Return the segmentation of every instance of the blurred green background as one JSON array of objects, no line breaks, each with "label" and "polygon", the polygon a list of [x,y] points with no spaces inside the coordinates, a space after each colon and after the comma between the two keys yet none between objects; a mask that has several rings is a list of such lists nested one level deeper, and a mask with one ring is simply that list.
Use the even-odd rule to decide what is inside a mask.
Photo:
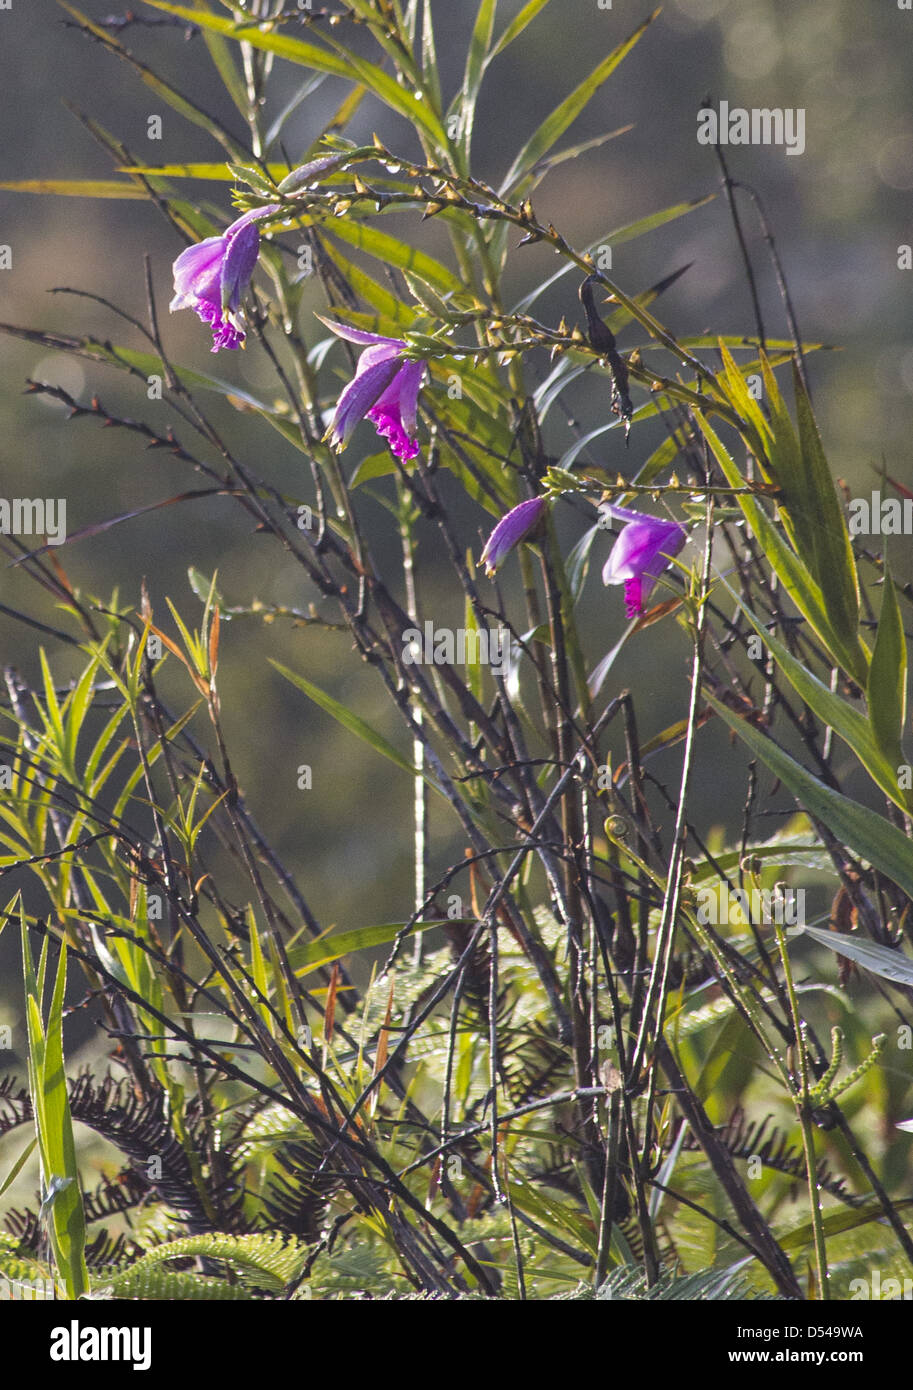
[{"label": "blurred green background", "polygon": [[[806,109],[806,149],[800,157],[776,148],[730,148],[730,172],[760,192],[777,239],[803,337],[842,349],[812,357],[809,380],[834,472],[865,492],[881,466],[909,485],[908,443],[913,425],[913,347],[909,340],[911,273],[897,269],[897,245],[913,238],[913,15],[877,0],[669,0],[660,17],[562,143],[578,141],[632,122],[631,132],[551,172],[534,197],[536,212],[578,246],[657,209],[719,188],[714,153],[696,142],[697,112],[706,95],[736,105]],[[223,630],[221,679],[226,728],[235,770],[253,813],[288,861],[322,925],[354,926],[406,917],[411,909],[411,785],[268,670],[268,655],[307,675],[404,747],[379,681],[362,667],[344,635],[238,618]],[[13,269],[0,273],[3,321],[141,346],[137,333],[89,300],[47,292],[63,285],[103,295],[131,314],[144,318],[143,253],[150,254],[166,345],[174,360],[274,394],[274,382],[257,349],[209,358],[207,333],[191,313],[167,318],[171,263],[183,246],[150,203],[50,198],[0,192],[0,241],[13,249]],[[214,145],[143,86],[134,72],[76,31],[53,0],[15,0],[0,16],[0,179],[112,177],[111,164],[66,105],[97,119],[142,163],[219,158]],[[136,438],[85,419],[67,423],[62,407],[22,391],[27,377],[57,383],[82,400],[97,392],[108,409],[167,428],[170,410],[112,370],[1,336],[0,473],[3,496],[67,496],[69,531],[203,483],[166,452],[146,453]],[[166,594],[194,624],[201,608],[187,581],[188,565],[218,576],[226,601],[305,605],[314,596],[230,499],[207,499],[143,516],[58,552],[74,583],[136,603],[145,576],[159,622],[167,619]],[[491,70],[475,126],[475,173],[496,183],[536,124],[652,7],[632,0],[555,0]],[[751,305],[728,211],[721,197],[665,228],[616,250],[612,274],[628,292],[639,291],[682,265],[690,267],[655,310],[674,333],[754,332]],[[243,139],[242,123],[224,93],[200,39],[175,27],[124,29],[120,40]],[[661,643],[634,642],[612,679],[635,689],[643,739],[682,715],[687,697],[685,645],[675,633]],[[287,492],[311,500],[302,457],[264,426],[212,396],[206,403],[240,455]],[[744,797],[743,777],[719,778],[725,736],[711,728],[703,733],[692,806],[699,824],[736,823]],[[432,0],[447,100],[458,83],[475,6],[467,0]],[[432,533],[420,530],[419,581],[423,610],[440,626],[461,612]],[[613,645],[624,622],[620,595],[591,575],[584,603],[591,664]],[[341,84],[330,78],[296,111],[283,140],[293,161],[341,100]],[[742,204],[768,335],[787,334],[775,280],[750,206]],[[413,148],[405,125],[368,99],[346,134]],[[33,633],[0,615],[0,655],[34,681],[39,665]],[[531,246],[515,253],[506,299],[518,298],[554,268],[552,253]],[[634,472],[656,439],[635,432],[627,452],[617,430],[598,441],[595,452],[613,471]],[[55,621],[49,603],[33,584],[6,568],[0,571],[0,601]],[[582,431],[605,419],[607,394],[588,378],[566,400]],[[544,321],[580,318],[574,278],[569,276],[536,306]],[[399,545],[380,506],[364,500],[380,563],[396,561]],[[434,807],[432,869],[462,854],[460,842]],[[276,62],[269,106],[274,113],[292,96],[301,73]],[[557,457],[574,441],[561,409],[550,416],[546,444]],[[344,459],[348,474],[377,444],[364,426]],[[229,210],[229,185],[184,185],[188,192]],[[444,255],[444,229],[430,222],[410,230],[420,243]],[[487,519],[467,510],[464,542],[479,551]],[[173,670],[163,686],[177,708],[192,697]],[[73,674],[73,655],[48,643],[59,675]],[[114,0],[85,0],[95,21],[118,10]],[[296,790],[297,767],[313,767],[314,790]],[[147,140],[147,118],[163,117],[163,140]],[[674,777],[675,752],[656,762],[657,775]],[[519,0],[501,0],[499,25],[519,11]],[[569,543],[584,524],[567,514]],[[321,306],[316,288],[304,311]]]}]

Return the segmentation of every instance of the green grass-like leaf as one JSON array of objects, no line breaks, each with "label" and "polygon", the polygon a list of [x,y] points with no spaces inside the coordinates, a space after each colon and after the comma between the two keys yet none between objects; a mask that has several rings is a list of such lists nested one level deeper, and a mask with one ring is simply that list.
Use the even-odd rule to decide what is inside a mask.
[{"label": "green grass-like leaf", "polygon": [[805,926],[789,929],[792,935],[807,935],[823,946],[853,961],[870,972],[908,987],[913,987],[913,962],[899,951],[890,949],[857,937],[852,937],[844,933],[827,931]]},{"label": "green grass-like leaf", "polygon": [[139,186],[123,180],[59,179],[27,179],[1,182],[0,187],[3,191],[73,197],[113,199],[146,199],[150,195]]},{"label": "green grass-like leaf", "polygon": [[734,713],[705,691],[707,702],[748,746],[789,788],[807,811],[822,821],[838,839],[897,884],[908,896],[913,897],[913,843],[898,829],[883,817],[825,785],[752,724]]},{"label": "green grass-like leaf", "polygon": [[[378,753],[412,776],[417,775],[418,771],[405,756],[357,715],[302,676],[296,674],[275,660],[270,659],[270,663],[275,669],[350,732],[354,734]],[[437,783],[426,775],[427,782],[437,790]]]},{"label": "green grass-like leaf", "polygon": [[584,109],[595,94],[636,44],[660,12],[657,8],[631,35],[598,64],[589,75],[545,120],[515,158],[499,191],[499,195],[509,200],[522,192],[535,167]]},{"label": "green grass-like leaf", "polygon": [[887,562],[885,561],[882,605],[866,690],[870,722],[875,741],[891,767],[896,769],[904,760],[901,741],[906,715],[908,656],[905,636],[895,588]]},{"label": "green grass-like leaf", "polygon": [[[808,621],[826,647],[847,672],[865,686],[868,663],[867,654],[857,635],[855,642],[847,643],[833,625],[827,601],[818,582],[795,550],[791,548],[765,510],[761,502],[750,494],[740,493],[737,500],[758,542],[796,607]],[[695,417],[729,483],[735,488],[743,488],[745,480],[707,419],[697,411]]]},{"label": "green grass-like leaf", "polygon": [[[851,748],[873,781],[902,809],[908,809],[910,799],[899,789],[897,767],[901,760],[899,737],[900,723],[894,724],[894,742],[890,757],[886,751],[891,746],[879,739],[872,720],[834,692],[789,651],[785,644],[775,637],[748,608],[729,585],[723,581],[726,588],[769,649],[783,673],[809,708]],[[889,672],[882,667],[885,683]],[[897,659],[896,645],[891,658]],[[870,674],[870,689],[874,679]],[[879,687],[879,700],[883,697]]]},{"label": "green grass-like leaf", "polygon": [[[367,950],[390,944],[407,927],[407,923],[388,923],[359,928],[322,937],[306,944],[289,948],[289,959],[297,974],[303,974],[362,950]],[[420,932],[426,932],[442,924],[434,919],[413,924],[405,934],[410,935]]]},{"label": "green grass-like leaf", "polygon": [[797,549],[822,592],[832,627],[842,646],[853,658],[849,673],[862,685],[865,681],[867,661],[859,641],[859,584],[848,528],[824,452],[808,396],[795,365],[793,370],[798,432],[793,427],[769,365],[762,360],[762,369],[771,416],[772,438],[770,456],[775,478],[786,494],[780,510],[792,525]]},{"label": "green grass-like leaf", "polygon": [[45,938],[37,976],[33,966],[25,916],[21,912],[21,935],[26,991],[29,1056],[29,1083],[34,1111],[51,1244],[60,1275],[70,1298],[77,1298],[88,1291],[88,1275],[85,1258],[86,1227],[63,1058],[62,1025],[66,975],[66,946],[62,944],[46,1028],[43,1022],[41,1009],[49,939]]},{"label": "green grass-like leaf", "polygon": [[333,43],[333,51],[302,40],[271,32],[254,25],[240,25],[230,19],[191,7],[167,3],[163,0],[142,0],[153,8],[179,17],[238,43],[245,43],[295,64],[365,84],[385,104],[402,115],[432,139],[441,149],[447,145],[447,137],[438,119],[425,103],[376,64],[362,58],[339,44]]}]

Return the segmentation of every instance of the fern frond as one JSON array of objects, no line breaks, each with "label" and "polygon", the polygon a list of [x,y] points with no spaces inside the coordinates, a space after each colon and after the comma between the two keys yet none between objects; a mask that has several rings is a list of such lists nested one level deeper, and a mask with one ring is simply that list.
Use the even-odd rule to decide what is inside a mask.
[{"label": "fern frond", "polygon": [[[789,1177],[806,1180],[805,1158],[801,1150],[779,1129],[766,1130],[773,1116],[768,1115],[761,1121],[747,1122],[743,1111],[736,1109],[725,1126],[718,1131],[718,1136],[734,1159],[746,1160],[757,1156],[764,1165]],[[823,1159],[817,1167],[817,1180],[820,1187],[849,1206],[858,1206],[866,1201],[865,1197],[847,1191],[844,1179],[835,1175]],[[700,1147],[689,1130],[683,1141],[684,1150],[695,1150]]]},{"label": "fern frond", "polygon": [[195,1258],[220,1261],[233,1269],[253,1287],[278,1294],[301,1273],[308,1252],[307,1247],[300,1242],[281,1236],[262,1233],[243,1235],[214,1233],[175,1240],[149,1250],[124,1273],[135,1274],[151,1270],[169,1260]]},{"label": "fern frond", "polygon": [[92,1298],[132,1299],[162,1301],[250,1301],[256,1296],[240,1284],[230,1284],[226,1280],[210,1278],[188,1272],[171,1272],[158,1268],[132,1267],[92,1289]]}]

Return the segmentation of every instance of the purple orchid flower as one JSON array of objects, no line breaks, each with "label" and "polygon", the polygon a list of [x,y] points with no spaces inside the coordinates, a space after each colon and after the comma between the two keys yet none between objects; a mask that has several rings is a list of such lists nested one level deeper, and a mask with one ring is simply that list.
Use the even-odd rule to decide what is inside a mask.
[{"label": "purple orchid flower", "polygon": [[602,578],[605,585],[624,583],[626,618],[631,619],[644,612],[645,602],[657,578],[682,548],[687,538],[686,528],[679,524],[658,519],[608,502],[600,504],[601,509],[627,524],[614,546],[603,569]]},{"label": "purple orchid flower", "polygon": [[244,344],[245,332],[239,321],[240,301],[249,284],[258,258],[260,234],[255,222],[279,210],[278,203],[247,212],[230,225],[221,236],[208,238],[186,249],[175,261],[173,266],[175,295],[170,305],[171,312],[189,307],[195,310],[201,320],[211,326],[213,333],[212,353],[224,349],[236,349]]},{"label": "purple orchid flower", "polygon": [[323,322],[340,338],[366,347],[360,357],[355,375],[339,396],[328,438],[334,447],[345,448],[358,422],[367,417],[373,422],[379,435],[387,438],[391,451],[404,463],[417,457],[420,448],[416,435],[416,418],[418,397],[426,372],[424,362],[405,360],[401,355],[408,346],[405,341],[370,333],[322,318]]},{"label": "purple orchid flower", "polygon": [[539,525],[547,507],[546,500],[540,496],[521,503],[510,510],[497,524],[489,537],[480,560],[489,576],[494,574],[507,555],[522,541],[532,534]]}]

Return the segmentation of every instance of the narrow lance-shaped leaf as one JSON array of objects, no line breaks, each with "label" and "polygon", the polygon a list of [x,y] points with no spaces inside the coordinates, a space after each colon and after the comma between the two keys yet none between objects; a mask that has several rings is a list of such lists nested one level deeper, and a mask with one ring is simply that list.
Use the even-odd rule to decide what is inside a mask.
[{"label": "narrow lance-shaped leaf", "polygon": [[[282,675],[347,729],[365,742],[377,752],[391,761],[403,770],[414,776],[418,771],[392,744],[346,707],[302,676],[298,675],[271,658],[270,663]],[[440,790],[433,779],[425,777],[431,787]]]},{"label": "narrow lance-shaped leaf", "polygon": [[898,950],[893,950],[861,938],[841,933],[802,926],[789,929],[789,935],[807,935],[821,945],[851,960],[856,964],[882,977],[913,988],[913,961]]},{"label": "narrow lance-shaped leaf", "polygon": [[886,561],[884,568],[882,606],[870,668],[866,693],[872,730],[877,743],[887,759],[896,767],[903,761],[901,742],[906,712],[908,656],[905,637],[894,584]]},{"label": "narrow lance-shaped leaf", "polygon": [[149,197],[148,192],[138,185],[125,180],[53,179],[26,179],[0,182],[0,190],[14,192],[70,197],[143,200]]},{"label": "narrow lance-shaped leaf", "polygon": [[424,920],[412,924],[400,923],[373,925],[324,936],[300,946],[292,946],[289,950],[289,959],[297,974],[312,973],[320,967],[362,950],[374,949],[394,941],[400,934],[411,935],[420,932],[424,934],[440,924],[437,920]]},{"label": "narrow lance-shaped leaf", "polygon": [[785,528],[796,551],[821,592],[842,665],[858,684],[865,685],[868,661],[859,637],[859,597],[858,578],[848,531],[805,388],[794,366],[794,381],[798,434],[792,423],[769,363],[762,357],[762,371],[770,414],[765,445],[773,479],[783,491],[780,510]]},{"label": "narrow lance-shaped leaf", "polygon": [[66,975],[66,945],[62,945],[46,1031],[40,1013],[48,951],[48,937],[44,941],[40,967],[36,978],[29,945],[25,915],[21,913],[22,950],[26,991],[26,1007],[29,1050],[29,1087],[32,1099],[44,1186],[43,1201],[55,1259],[70,1298],[78,1298],[88,1291],[88,1275],[85,1260],[85,1216],[78,1171],[63,1056],[62,1025]]},{"label": "narrow lance-shaped leaf", "polygon": [[734,730],[750,749],[789,789],[807,811],[821,821],[845,845],[898,885],[909,897],[913,898],[913,843],[884,817],[825,785],[753,725],[705,692],[705,698],[718,715]]},{"label": "narrow lance-shaped leaf", "polygon": [[[853,646],[847,646],[832,626],[829,610],[820,587],[802,560],[789,545],[756,497],[741,491],[736,499],[764,553],[799,612],[803,614],[834,659],[860,683],[865,684],[868,661],[867,654],[858,641]],[[695,417],[730,485],[734,488],[744,488],[745,480],[712,427],[701,412],[695,412]]]},{"label": "narrow lance-shaped leaf", "polygon": [[458,99],[459,120],[458,133],[463,171],[468,174],[475,109],[492,38],[497,0],[480,0],[468,50],[462,89]]},{"label": "narrow lance-shaped leaf", "polygon": [[873,781],[902,809],[908,809],[908,799],[899,788],[897,769],[900,759],[899,736],[895,737],[894,749],[889,756],[877,739],[871,722],[864,714],[832,690],[789,652],[788,648],[767,629],[727,583],[723,580],[724,585],[769,649],[780,669],[809,708],[851,748]]},{"label": "narrow lance-shaped leaf", "polygon": [[635,45],[659,13],[658,8],[622,43],[597,65],[589,75],[546,119],[516,157],[499,192],[502,197],[512,198],[530,172],[584,109],[594,95]]},{"label": "narrow lance-shaped leaf", "polygon": [[248,906],[246,917],[250,937],[251,959],[251,972],[254,983],[262,998],[257,1001],[257,1007],[266,1026],[274,1037],[276,1032],[275,1020],[271,1010],[265,1001],[269,999],[269,987],[265,963],[255,914],[252,907]]},{"label": "narrow lance-shaped leaf", "polygon": [[373,256],[384,265],[392,265],[416,275],[429,284],[441,294],[448,294],[462,291],[464,286],[454,273],[433,257],[401,240],[372,226],[348,219],[337,219],[325,229],[352,246]]},{"label": "narrow lance-shaped leaf", "polygon": [[[730,353],[720,340],[719,346],[723,365],[723,372],[719,379],[719,386],[749,429],[742,429],[743,439],[757,459],[765,481],[770,481],[767,453],[772,439],[772,430],[758,402],[749,390],[747,381]],[[791,432],[791,424],[787,415],[786,422]],[[772,390],[777,391],[775,379]]]},{"label": "narrow lance-shaped leaf", "polygon": [[441,105],[441,91],[435,38],[430,0],[424,0],[423,6],[421,47],[422,55],[422,75],[439,109]]},{"label": "narrow lance-shaped leaf", "polygon": [[88,1291],[88,1277],[85,1260],[86,1226],[64,1064],[62,1026],[67,970],[67,946],[62,943],[47,1027],[44,1076],[43,1080],[48,1128],[47,1144],[55,1175],[59,1173],[65,1186],[55,1200],[53,1218],[63,1262],[61,1272],[74,1298]]},{"label": "narrow lance-shaped leaf", "polygon": [[[464,622],[467,634],[470,638],[466,645],[466,673],[467,685],[476,701],[481,701],[483,692],[483,674],[480,660],[481,644],[476,642],[479,632],[479,627],[474,607],[467,596],[465,603],[465,611]],[[475,660],[471,657],[470,653],[475,653]]]},{"label": "narrow lance-shaped leaf", "polygon": [[[232,183],[237,181],[237,176],[232,171],[232,166],[226,161],[206,161],[163,164],[162,165],[128,164],[118,166],[118,172],[128,174],[149,177],[191,179]],[[263,166],[276,185],[290,173],[287,164],[273,162]]]},{"label": "narrow lance-shaped leaf", "polygon": [[521,11],[507,26],[496,43],[489,56],[489,62],[504,51],[525,29],[549,2],[549,0],[529,0]]},{"label": "narrow lance-shaped leaf", "polygon": [[[94,361],[98,361],[146,378],[153,374],[166,375],[163,361],[155,354],[141,352],[107,342],[102,343],[90,337],[75,338],[55,333],[29,329],[0,322],[0,332],[19,338],[44,345],[55,351],[67,351]],[[272,416],[275,408],[237,385],[206,373],[171,363],[171,367],[184,384],[218,392],[238,407],[238,402],[263,414]]]},{"label": "narrow lance-shaped leaf", "polygon": [[393,335],[402,338],[405,332],[413,325],[415,318],[414,308],[405,304],[385,286],[370,276],[328,239],[325,235],[322,239],[323,250],[342,272],[352,289],[378,312],[395,331]]},{"label": "narrow lance-shaped leaf", "polygon": [[[823,1222],[825,1236],[836,1236],[870,1223],[884,1220],[884,1208],[880,1202],[871,1202],[862,1207],[845,1209],[841,1208],[828,1213]],[[807,1222],[781,1233],[777,1231],[777,1238],[783,1250],[799,1250],[812,1244],[814,1237],[814,1228],[811,1222]],[[913,1204],[909,1198],[893,1202],[895,1212]]]},{"label": "narrow lance-shaped leaf", "polygon": [[[298,85],[289,99],[272,122],[267,131],[264,144],[265,149],[269,151],[281,135],[286,123],[298,108],[326,79],[327,73],[317,73],[304,82]],[[358,95],[357,89],[353,95]]]},{"label": "narrow lance-shaped leaf", "polygon": [[156,9],[180,17],[227,38],[272,53],[293,63],[363,83],[384,103],[404,116],[441,146],[446,145],[446,136],[438,119],[425,103],[410,90],[398,84],[395,78],[378,66],[336,43],[332,45],[334,51],[254,25],[239,26],[230,18],[205,13],[187,6],[166,3],[162,0],[143,0]]},{"label": "narrow lance-shaped leaf", "polygon": [[32,1138],[28,1143],[3,1180],[0,1184],[0,1196],[11,1187],[36,1148],[38,1142],[36,1138]]},{"label": "narrow lance-shaped leaf", "polygon": [[[212,61],[224,85],[241,116],[246,122],[249,111],[249,105],[247,95],[240,71],[235,63],[230,45],[225,38],[210,31],[203,30],[203,39]],[[206,12],[210,12],[205,0],[194,0],[198,7]]]}]

